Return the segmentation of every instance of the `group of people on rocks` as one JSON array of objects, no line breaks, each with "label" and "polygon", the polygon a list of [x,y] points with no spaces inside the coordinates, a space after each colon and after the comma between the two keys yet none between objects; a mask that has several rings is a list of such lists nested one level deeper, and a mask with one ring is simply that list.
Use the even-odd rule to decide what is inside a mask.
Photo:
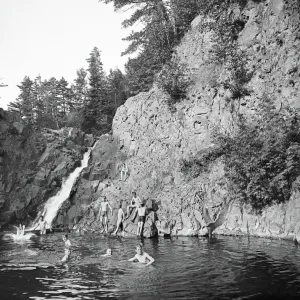
[{"label": "group of people on rocks", "polygon": [[[147,210],[144,203],[136,193],[135,191],[131,193],[133,196],[130,204],[127,206],[126,215],[125,215],[122,207],[122,203],[120,203],[118,211],[117,218],[116,228],[113,234],[116,235],[120,229],[122,232],[124,228],[123,222],[129,218],[133,210],[135,210],[131,222],[135,222],[134,221],[137,215],[138,217],[138,223],[136,235],[142,236],[143,232],[144,222],[145,224]],[[102,197],[98,198],[98,200],[102,198],[100,205],[99,213],[98,214],[100,223],[102,224],[106,233],[108,233],[108,215],[109,209],[112,217],[113,211],[105,195]]]},{"label": "group of people on rocks", "polygon": [[[142,236],[144,224],[146,219],[147,209],[144,203],[136,193],[134,190],[132,193],[132,198],[130,203],[127,207],[125,216],[122,206],[121,202],[118,209],[116,228],[112,235],[117,235],[119,230],[124,231],[124,221],[128,219],[131,215],[134,209],[134,213],[131,222],[135,222],[134,221],[137,215],[138,217],[137,236]],[[105,232],[108,233],[108,221],[109,209],[112,217],[113,213],[113,210],[108,201],[106,196],[98,197],[98,200],[101,200],[100,205],[98,216],[98,220],[102,224]],[[154,260],[148,253],[144,252],[142,244],[138,244],[136,247],[136,255],[128,261],[137,261],[148,265],[152,264]],[[64,263],[68,261],[70,257],[71,253],[71,248],[72,246],[67,234],[64,234],[62,238],[64,243],[64,256],[61,261]],[[32,230],[36,230],[37,227],[39,227],[40,233],[42,235],[46,234],[47,225],[52,233],[51,223],[49,225],[42,214],[38,223]],[[121,168],[120,177],[120,181],[125,181],[127,177],[128,169],[127,165],[124,163]],[[110,247],[103,256],[112,256],[112,250]],[[25,226],[16,229],[24,234]],[[91,208],[94,204],[94,201],[90,206]]]},{"label": "group of people on rocks", "polygon": [[[132,258],[131,258],[127,261],[137,261],[144,264],[149,265],[153,263],[154,259],[147,253],[143,251],[143,245],[139,243],[136,247],[136,255]],[[71,254],[72,250],[71,252],[72,245],[70,240],[68,236],[68,234],[64,234],[62,237],[64,244],[64,255],[62,259],[61,260],[62,263],[65,263],[69,261]],[[35,230],[39,225],[40,234],[42,235],[46,234],[46,226],[47,222],[45,221],[43,216],[41,216],[40,219],[39,223],[32,229],[30,230]],[[25,230],[25,226],[20,224],[17,228],[17,235],[24,235]],[[112,256],[112,249],[108,248],[105,254],[101,255],[104,257]],[[117,232],[120,226],[120,223],[118,223],[117,228],[115,232]],[[123,220],[124,218],[124,214],[122,210]]]}]

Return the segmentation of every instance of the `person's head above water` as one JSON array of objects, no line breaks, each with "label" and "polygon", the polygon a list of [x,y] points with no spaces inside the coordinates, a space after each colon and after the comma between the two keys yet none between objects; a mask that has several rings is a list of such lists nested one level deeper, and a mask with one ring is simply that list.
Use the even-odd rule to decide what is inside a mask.
[{"label": "person's head above water", "polygon": [[44,216],[41,216],[40,219],[42,222],[44,220]]},{"label": "person's head above water", "polygon": [[143,245],[142,244],[138,244],[136,247],[136,250],[137,254],[140,254],[140,256],[143,252]]},{"label": "person's head above water", "polygon": [[112,249],[110,248],[108,248],[106,254],[107,256],[111,256],[112,254]]},{"label": "person's head above water", "polygon": [[64,242],[65,241],[68,239],[68,234],[64,234],[62,238]]}]

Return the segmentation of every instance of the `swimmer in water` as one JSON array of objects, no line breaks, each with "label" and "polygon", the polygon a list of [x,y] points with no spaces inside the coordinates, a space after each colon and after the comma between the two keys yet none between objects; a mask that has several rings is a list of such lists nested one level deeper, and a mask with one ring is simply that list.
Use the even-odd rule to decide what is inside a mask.
[{"label": "swimmer in water", "polygon": [[136,246],[136,252],[137,254],[132,258],[127,261],[135,261],[137,260],[138,262],[146,264],[146,266],[150,265],[151,264],[155,261],[149,254],[143,251],[143,246],[139,244],[139,245]]},{"label": "swimmer in water", "polygon": [[61,261],[64,262],[65,262],[69,259],[71,252],[71,243],[69,239],[68,238],[68,234],[64,234],[62,238],[65,244],[64,246],[65,248],[64,247],[65,254]]},{"label": "swimmer in water", "polygon": [[40,233],[41,235],[46,234],[46,226],[48,225],[50,229],[51,233],[52,232],[52,228],[51,227],[47,222],[48,221],[44,220],[44,216],[41,216],[39,222],[33,229],[34,231],[39,225],[40,229]]},{"label": "swimmer in water", "polygon": [[112,249],[110,248],[108,248],[106,253],[100,256],[106,257],[107,256],[112,256]]},{"label": "swimmer in water", "polygon": [[24,235],[25,231],[25,225],[22,226],[20,223],[19,226],[20,227],[14,226],[17,230],[17,231],[16,235],[20,237]]},{"label": "swimmer in water", "polygon": [[25,232],[25,225],[23,225],[19,224],[19,231],[20,229],[19,234],[22,236],[24,236]]}]

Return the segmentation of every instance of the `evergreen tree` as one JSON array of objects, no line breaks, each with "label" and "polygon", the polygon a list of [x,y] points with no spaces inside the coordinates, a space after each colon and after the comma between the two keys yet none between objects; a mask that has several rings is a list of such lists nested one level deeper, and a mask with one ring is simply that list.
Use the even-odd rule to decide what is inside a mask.
[{"label": "evergreen tree", "polygon": [[88,89],[87,74],[86,69],[82,68],[76,71],[77,76],[75,80],[74,79],[74,83],[71,87],[72,91],[72,96],[73,94],[71,105],[72,109],[74,109],[78,111],[82,109],[87,99]]},{"label": "evergreen tree", "polygon": [[89,80],[88,99],[83,111],[83,122],[82,126],[84,130],[88,132],[92,132],[96,130],[99,133],[103,133],[109,131],[108,116],[109,112],[108,95],[108,85],[102,63],[99,49],[95,47],[90,54],[90,56],[87,60],[89,64],[88,70],[89,74]]},{"label": "evergreen tree", "polygon": [[33,95],[33,81],[27,76],[26,75],[20,85],[18,85],[19,90],[20,88],[20,93],[16,101],[9,104],[8,107],[11,110],[18,110],[20,114],[20,116],[25,118],[26,119],[28,123],[33,124],[34,122],[34,111],[35,103]]},{"label": "evergreen tree", "polygon": [[58,87],[58,82],[56,78],[52,77],[48,80],[44,80],[43,84],[42,84],[44,89],[45,95],[43,101],[44,99],[45,106],[44,125],[48,127],[57,129],[59,128],[58,111],[59,104]]},{"label": "evergreen tree", "polygon": [[63,126],[66,121],[67,114],[70,112],[71,91],[71,89],[67,86],[69,85],[67,81],[66,81],[64,77],[63,77],[58,81],[57,88],[57,93],[58,101],[57,105],[58,113],[57,111],[58,116],[59,124]]},{"label": "evergreen tree", "polygon": [[110,123],[112,123],[113,118],[117,109],[120,105],[124,104],[127,98],[126,87],[126,81],[125,77],[122,72],[118,69],[114,69],[116,70],[110,70],[110,72],[108,76],[109,89],[108,98],[109,98],[108,103],[110,106],[109,124]]},{"label": "evergreen tree", "polygon": [[140,31],[131,33],[125,40],[131,43],[122,55],[131,54],[137,51],[139,52],[137,57],[128,61],[126,67],[127,79],[130,91],[130,95],[134,95],[142,91],[146,91],[150,89],[153,83],[155,74],[161,70],[164,64],[171,59],[174,46],[178,43],[182,35],[189,27],[192,20],[199,13],[200,4],[203,4],[204,0],[107,0],[102,0],[103,2],[108,3],[112,2],[117,10],[125,8],[134,8],[135,10],[131,17],[122,23],[125,28],[133,26],[138,22],[144,26]]},{"label": "evergreen tree", "polygon": [[44,100],[45,94],[44,88],[42,83],[42,79],[40,75],[38,75],[35,79],[33,85],[33,91],[32,91],[35,104],[35,122],[37,126],[42,127],[43,127],[44,118],[45,112],[45,104]]}]

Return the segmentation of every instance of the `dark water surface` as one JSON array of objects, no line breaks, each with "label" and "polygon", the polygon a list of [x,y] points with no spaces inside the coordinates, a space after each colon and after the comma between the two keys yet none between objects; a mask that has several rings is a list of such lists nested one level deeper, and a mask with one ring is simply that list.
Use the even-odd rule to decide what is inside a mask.
[{"label": "dark water surface", "polygon": [[[300,299],[300,248],[291,242],[243,237],[216,237],[211,240],[199,238],[182,238],[143,240],[144,248],[155,260],[153,265],[147,266],[126,261],[135,255],[135,245],[141,240],[93,235],[80,236],[73,234],[69,235],[74,249],[70,262],[64,266],[59,263],[64,254],[61,234],[50,234],[50,235],[32,237],[30,241],[16,242],[0,234],[0,299],[155,299]],[[102,257],[108,247],[113,248],[113,257]]]}]

